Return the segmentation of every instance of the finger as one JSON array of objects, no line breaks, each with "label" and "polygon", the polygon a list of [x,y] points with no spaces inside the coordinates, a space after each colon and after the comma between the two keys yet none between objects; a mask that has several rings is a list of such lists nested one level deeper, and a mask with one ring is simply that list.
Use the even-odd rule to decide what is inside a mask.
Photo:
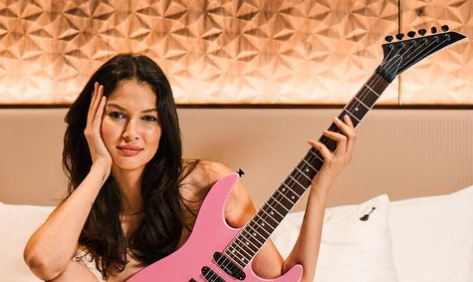
[{"label": "finger", "polygon": [[[344,119],[346,122],[346,123],[343,122],[337,117],[334,118],[334,122],[336,125],[341,131],[348,139],[348,144],[350,144],[352,139],[355,139],[356,137],[355,129],[354,129],[352,121],[351,123],[351,118],[347,115],[346,116],[345,114]],[[349,122],[347,120],[348,118]],[[347,124],[349,123],[350,125]]]},{"label": "finger", "polygon": [[103,86],[99,84],[95,92],[94,96],[93,108],[92,110],[95,114],[97,111],[97,109],[101,101],[101,95],[103,92]]},{"label": "finger", "polygon": [[[354,127],[353,127],[342,121],[337,117],[335,117],[334,120],[334,122],[339,129],[348,137],[352,135],[353,135],[354,131]],[[346,122],[347,118],[351,120],[349,116],[345,114],[344,119]],[[350,124],[353,125],[353,123]]]},{"label": "finger", "polygon": [[354,125],[352,121],[352,120],[349,115],[345,115],[344,118],[345,123],[350,127],[354,129]]},{"label": "finger", "polygon": [[106,103],[106,97],[104,96],[100,99],[100,103],[98,107],[94,122],[94,125],[95,129],[100,131],[104,109],[104,107]]},{"label": "finger", "polygon": [[351,119],[348,115],[345,115],[344,119],[349,128],[346,134],[348,138],[347,145],[347,151],[350,155],[350,158],[348,159],[351,159],[351,155],[353,151],[355,145],[356,139],[356,131],[355,131],[353,123]]},{"label": "finger", "polygon": [[94,103],[96,95],[96,94],[98,87],[98,82],[95,82],[94,85],[94,89],[91,94],[91,98],[89,106],[89,113],[92,110]]},{"label": "finger", "polygon": [[98,87],[95,93],[94,101],[92,109],[91,108],[92,112],[93,116],[92,115],[92,120],[96,120],[95,119],[97,115],[97,111],[99,106],[101,102],[101,98],[103,93],[103,86],[99,84],[98,83]]},{"label": "finger", "polygon": [[316,150],[320,152],[324,160],[324,164],[325,162],[329,162],[331,163],[333,159],[332,153],[330,151],[323,143],[313,140],[309,140],[308,143],[313,146]]},{"label": "finger", "polygon": [[88,122],[92,122],[94,118],[95,114],[94,113],[94,104],[98,86],[98,82],[95,82],[94,85],[94,89],[91,95],[91,98],[89,106],[88,117]]},{"label": "finger", "polygon": [[337,143],[337,147],[334,153],[335,155],[340,156],[340,154],[345,154],[347,149],[347,138],[345,135],[335,132],[325,130],[323,133],[323,135],[327,136],[327,137],[336,141]]}]

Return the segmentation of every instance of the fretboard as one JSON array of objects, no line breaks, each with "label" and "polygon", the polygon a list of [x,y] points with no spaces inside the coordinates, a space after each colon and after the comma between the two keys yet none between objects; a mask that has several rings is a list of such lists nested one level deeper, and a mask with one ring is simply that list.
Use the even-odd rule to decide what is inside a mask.
[{"label": "fretboard", "polygon": [[[312,147],[308,152],[261,208],[253,217],[248,224],[243,227],[238,234],[225,249],[224,253],[242,268],[246,267],[277,227],[291,210],[309,187],[313,179],[322,167],[324,162],[322,155]],[[344,115],[349,115],[355,127],[359,124],[367,113],[371,110],[378,99],[389,83],[386,79],[379,75],[377,70],[363,86],[350,102],[346,105],[338,117],[341,121]],[[336,141],[323,136],[319,140],[330,150],[334,152],[336,148]],[[342,133],[333,122],[327,130]]]}]

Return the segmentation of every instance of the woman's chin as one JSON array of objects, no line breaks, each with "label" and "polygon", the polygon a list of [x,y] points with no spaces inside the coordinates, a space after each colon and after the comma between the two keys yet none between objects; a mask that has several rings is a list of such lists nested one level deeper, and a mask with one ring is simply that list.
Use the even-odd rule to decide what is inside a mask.
[{"label": "woman's chin", "polygon": [[144,166],[145,165],[140,162],[125,160],[117,160],[119,161],[114,161],[113,165],[116,169],[123,170],[135,170],[144,167]]}]

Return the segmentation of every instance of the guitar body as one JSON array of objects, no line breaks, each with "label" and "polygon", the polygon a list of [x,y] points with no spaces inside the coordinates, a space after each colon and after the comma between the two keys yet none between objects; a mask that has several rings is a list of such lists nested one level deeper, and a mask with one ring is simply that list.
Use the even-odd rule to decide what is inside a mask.
[{"label": "guitar body", "polygon": [[[214,252],[222,252],[238,233],[241,228],[233,228],[226,223],[224,215],[225,202],[232,188],[239,179],[238,173],[231,173],[214,184],[205,198],[197,217],[193,230],[185,244],[173,253],[166,257],[146,267],[127,280],[129,282],[155,282],[168,281],[177,282],[200,281],[220,281],[205,278],[201,271],[204,266],[210,267],[225,281],[241,281],[224,272],[218,266],[213,258]],[[264,279],[257,276],[252,270],[251,263],[243,270],[246,275],[245,281],[251,282],[256,281],[299,282],[301,279],[303,270],[301,265],[296,265],[281,277],[274,279]]]}]

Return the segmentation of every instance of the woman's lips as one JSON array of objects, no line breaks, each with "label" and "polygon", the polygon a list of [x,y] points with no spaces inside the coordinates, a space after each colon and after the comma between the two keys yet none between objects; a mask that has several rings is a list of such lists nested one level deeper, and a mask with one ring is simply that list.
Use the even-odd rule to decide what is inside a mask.
[{"label": "woman's lips", "polygon": [[122,148],[118,148],[122,153],[123,154],[126,156],[133,156],[138,154],[143,150],[139,149],[141,150],[128,149]]}]

